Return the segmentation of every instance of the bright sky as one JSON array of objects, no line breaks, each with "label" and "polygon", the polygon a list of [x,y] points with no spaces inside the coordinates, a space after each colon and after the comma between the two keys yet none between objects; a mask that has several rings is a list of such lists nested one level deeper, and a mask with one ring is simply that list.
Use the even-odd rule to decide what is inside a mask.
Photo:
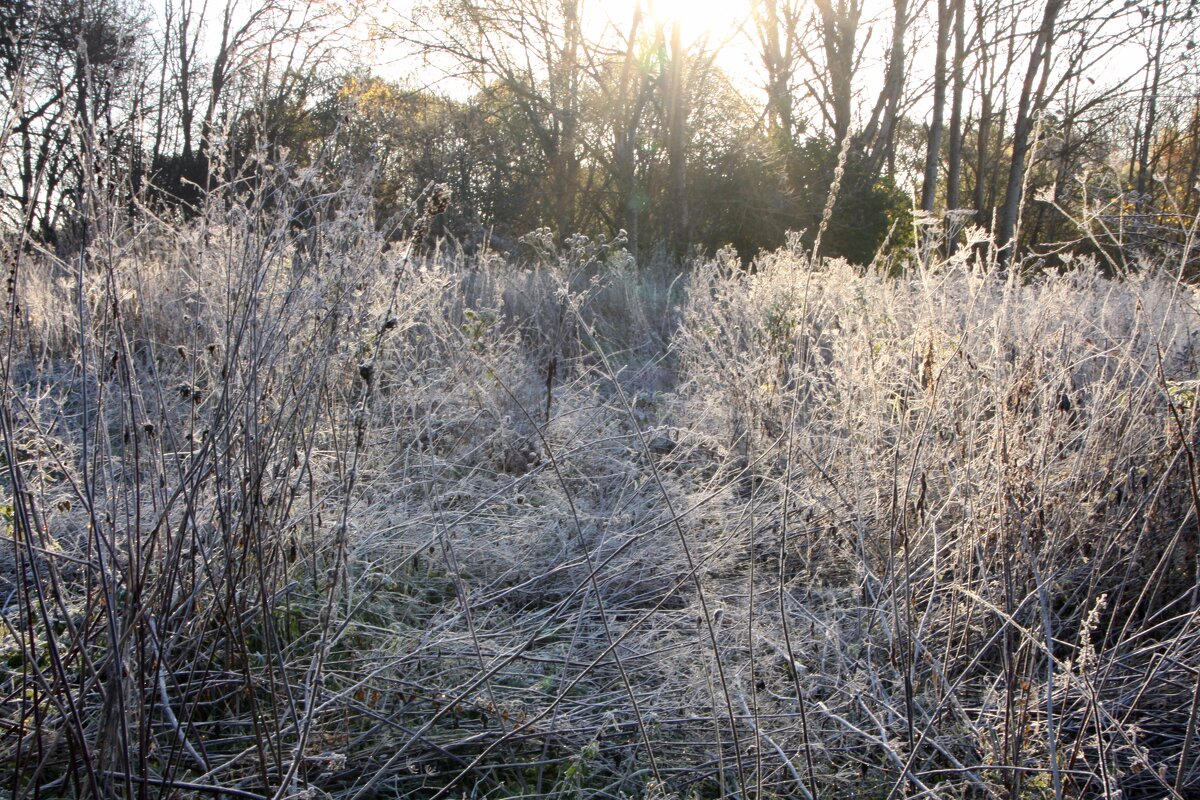
[{"label": "bright sky", "polygon": [[[736,38],[739,27],[748,25],[749,9],[745,0],[642,0],[643,13],[649,18],[668,23],[681,22],[683,38],[690,40],[707,39],[713,43],[719,44],[728,39]],[[602,2],[585,3],[585,16],[589,17],[592,24],[612,24],[623,30],[627,30],[638,0],[606,0]]]}]

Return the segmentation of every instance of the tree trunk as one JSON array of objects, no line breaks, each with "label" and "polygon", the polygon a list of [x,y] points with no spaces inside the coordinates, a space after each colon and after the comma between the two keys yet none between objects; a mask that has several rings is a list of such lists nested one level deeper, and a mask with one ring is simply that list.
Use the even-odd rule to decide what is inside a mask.
[{"label": "tree trunk", "polygon": [[789,159],[795,135],[795,122],[794,101],[790,83],[795,67],[794,47],[797,37],[795,8],[787,0],[761,0],[754,4],[753,14],[759,34],[760,56],[766,71],[767,107],[766,107],[769,135],[776,149],[785,159]]},{"label": "tree trunk", "polygon": [[1160,14],[1158,21],[1158,29],[1153,57],[1151,63],[1152,68],[1149,91],[1147,99],[1145,123],[1139,132],[1140,142],[1136,187],[1137,195],[1137,204],[1139,211],[1146,211],[1146,195],[1150,188],[1150,144],[1153,138],[1158,106],[1157,102],[1161,77],[1161,67],[1167,17],[1168,11],[1165,0],[1160,0],[1156,13]]},{"label": "tree trunk", "polygon": [[[953,0],[952,11],[954,18],[954,56],[952,70],[952,91],[948,162],[946,185],[946,208],[952,211],[960,209],[960,193],[963,138],[963,99],[965,80],[965,0]],[[947,252],[953,254],[957,248],[958,236],[963,220],[959,215],[947,219],[946,244]]]},{"label": "tree trunk", "polygon": [[[178,92],[180,107],[180,127],[183,138],[183,157],[190,161],[193,151],[193,130],[195,119],[195,101],[192,91],[192,76],[194,49],[196,32],[190,30],[193,23],[191,4],[183,1],[180,5],[180,13],[178,39]],[[195,24],[202,25],[202,19]]]},{"label": "tree trunk", "polygon": [[926,212],[933,212],[936,203],[938,167],[940,162],[940,151],[943,132],[943,117],[947,82],[946,77],[946,61],[950,30],[950,0],[937,0],[937,14],[938,20],[935,62],[934,89],[932,119],[929,128],[920,208]]},{"label": "tree trunk", "polygon": [[859,0],[839,0],[837,8],[833,7],[832,0],[815,0],[822,18],[822,35],[828,75],[829,101],[832,107],[831,118],[834,142],[840,144],[849,133],[852,119],[853,79],[857,31],[861,15]]},{"label": "tree trunk", "polygon": [[560,60],[560,92],[559,105],[561,117],[559,124],[559,139],[554,168],[555,192],[555,217],[559,235],[566,236],[574,232],[576,220],[576,193],[579,169],[577,151],[579,104],[578,57],[581,37],[578,14],[578,0],[563,0],[564,38]]},{"label": "tree trunk", "polygon": [[965,82],[965,0],[954,0],[952,11],[954,18],[954,55],[952,71],[952,92],[946,197],[948,209],[958,209],[960,205],[960,190],[963,135],[963,98]]},{"label": "tree trunk", "polygon": [[635,4],[634,13],[617,90],[613,128],[613,177],[616,187],[617,207],[614,212],[620,228],[626,231],[629,249],[636,259],[638,255],[638,227],[641,201],[637,194],[636,177],[636,147],[640,120],[645,93],[645,72],[637,66],[637,41],[642,20],[641,2]]},{"label": "tree trunk", "polygon": [[[1034,116],[1040,105],[1040,86],[1044,86],[1048,70],[1055,22],[1064,0],[1047,0],[1044,13],[1030,57],[1020,95],[1012,145],[1012,153],[1001,225],[997,238],[1001,268],[1006,268],[1016,247],[1015,237],[1022,203],[1022,192]],[[1039,75],[1042,79],[1039,85]]]},{"label": "tree trunk", "polygon": [[909,22],[908,11],[908,0],[893,0],[895,18],[893,26],[884,86],[872,117],[863,138],[869,140],[871,173],[876,175],[885,163],[889,175],[894,174],[894,153],[896,122],[905,82],[905,38]]},{"label": "tree trunk", "polygon": [[976,35],[979,42],[979,80],[980,114],[977,132],[977,145],[973,199],[973,205],[981,225],[991,226],[991,214],[987,206],[987,196],[989,152],[993,110],[992,95],[993,90],[992,77],[994,73],[994,61],[988,48],[983,7],[981,3],[976,4]]},{"label": "tree trunk", "polygon": [[672,230],[671,241],[672,250],[676,256],[684,255],[689,244],[690,229],[688,216],[686,146],[685,70],[680,21],[676,20],[672,27],[669,69],[667,87],[668,158],[673,211],[670,225]]}]

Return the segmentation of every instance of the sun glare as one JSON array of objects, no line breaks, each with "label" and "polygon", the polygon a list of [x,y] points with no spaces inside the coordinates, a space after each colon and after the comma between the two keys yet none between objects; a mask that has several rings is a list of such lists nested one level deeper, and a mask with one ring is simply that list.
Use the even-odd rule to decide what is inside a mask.
[{"label": "sun glare", "polygon": [[684,36],[688,38],[717,37],[732,33],[740,23],[739,15],[744,15],[744,3],[727,0],[647,0],[647,11],[652,17],[668,24],[679,22]]},{"label": "sun glare", "polygon": [[[722,38],[733,35],[746,18],[747,12],[744,0],[639,0],[645,18],[669,26],[678,21],[683,37],[690,40],[704,38]],[[622,21],[631,18],[638,0],[607,0],[602,5],[610,21],[621,27]]]}]

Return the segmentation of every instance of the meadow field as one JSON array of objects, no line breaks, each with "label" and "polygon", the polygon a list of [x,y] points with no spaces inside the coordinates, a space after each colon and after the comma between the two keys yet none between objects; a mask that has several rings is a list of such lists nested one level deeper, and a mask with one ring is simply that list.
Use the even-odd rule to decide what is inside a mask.
[{"label": "meadow field", "polygon": [[1200,798],[1200,637],[1197,295],[1175,265],[1080,259],[1059,270],[1000,270],[983,236],[949,256],[935,246],[866,266],[817,257],[797,239],[746,266],[729,250],[672,269],[666,259],[635,263],[621,242],[530,234],[505,253],[432,239],[426,223],[447,201],[436,189],[412,209],[413,235],[395,242],[377,231],[370,201],[344,188],[339,213],[294,225],[303,190],[288,186],[243,202],[212,203],[194,220],[99,214],[85,249],[57,252],[8,240],[3,372],[3,549],[0,558],[0,796],[292,798],[710,797],[893,798]]}]

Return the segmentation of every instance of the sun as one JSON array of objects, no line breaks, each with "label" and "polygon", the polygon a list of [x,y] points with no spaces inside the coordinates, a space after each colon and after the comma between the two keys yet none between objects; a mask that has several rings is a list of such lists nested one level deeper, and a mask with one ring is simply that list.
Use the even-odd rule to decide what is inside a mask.
[{"label": "sun", "polygon": [[640,7],[644,20],[668,27],[679,24],[682,37],[691,41],[703,39],[723,39],[733,37],[750,16],[745,0],[605,0],[594,5],[602,6],[609,23],[622,27],[625,21],[632,18],[635,8]]},{"label": "sun", "polygon": [[649,17],[670,25],[679,23],[683,37],[691,39],[722,37],[733,34],[744,21],[747,14],[745,3],[731,0],[644,0],[646,13]]}]

